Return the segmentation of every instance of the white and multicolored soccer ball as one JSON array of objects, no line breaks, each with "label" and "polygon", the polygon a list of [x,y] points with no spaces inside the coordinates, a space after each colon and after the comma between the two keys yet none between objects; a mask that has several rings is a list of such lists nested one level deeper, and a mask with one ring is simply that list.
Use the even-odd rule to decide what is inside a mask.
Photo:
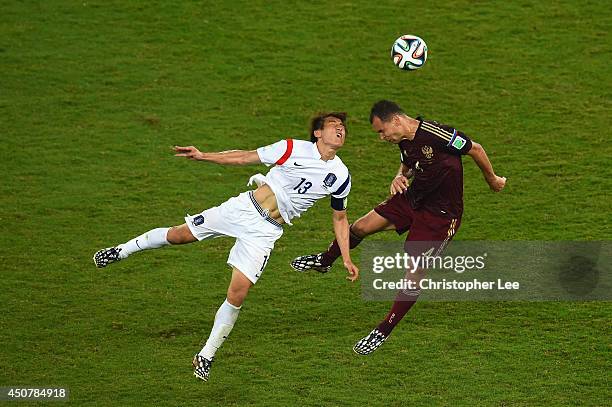
[{"label": "white and multicolored soccer ball", "polygon": [[393,44],[391,51],[391,57],[395,65],[400,69],[409,71],[421,68],[425,63],[427,59],[427,53],[428,49],[426,43],[420,37],[412,35],[401,35]]}]

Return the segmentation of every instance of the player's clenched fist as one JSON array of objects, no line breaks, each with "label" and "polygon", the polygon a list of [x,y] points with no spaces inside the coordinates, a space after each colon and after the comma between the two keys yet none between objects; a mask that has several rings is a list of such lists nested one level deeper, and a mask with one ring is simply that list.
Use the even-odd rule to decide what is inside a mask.
[{"label": "player's clenched fist", "polygon": [[404,192],[408,189],[409,183],[408,179],[405,176],[401,175],[397,175],[393,180],[390,186],[390,194],[393,195]]},{"label": "player's clenched fist", "polygon": [[490,179],[486,179],[490,187],[494,192],[498,192],[502,190],[505,186],[506,182],[506,177],[500,177],[496,175],[492,178]]}]

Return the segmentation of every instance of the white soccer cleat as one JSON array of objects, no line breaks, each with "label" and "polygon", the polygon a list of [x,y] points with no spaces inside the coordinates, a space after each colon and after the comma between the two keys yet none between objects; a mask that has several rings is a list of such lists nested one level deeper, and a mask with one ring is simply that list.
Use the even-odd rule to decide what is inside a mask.
[{"label": "white soccer cleat", "polygon": [[373,352],[384,343],[388,336],[379,331],[376,327],[365,337],[361,339],[354,345],[353,349],[357,354],[364,355],[368,355]]},{"label": "white soccer cleat", "polygon": [[208,381],[210,373],[210,369],[213,361],[212,359],[210,360],[198,354],[196,354],[193,359],[192,363],[194,370],[194,376],[204,381]]},{"label": "white soccer cleat", "polygon": [[122,249],[117,247],[111,247],[109,248],[101,249],[94,254],[93,259],[94,264],[99,268],[105,268],[108,264],[116,262],[121,260],[120,253]]}]

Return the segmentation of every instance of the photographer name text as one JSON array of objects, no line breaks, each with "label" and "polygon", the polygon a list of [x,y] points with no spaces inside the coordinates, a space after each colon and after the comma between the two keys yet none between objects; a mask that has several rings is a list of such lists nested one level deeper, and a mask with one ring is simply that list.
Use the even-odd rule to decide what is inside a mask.
[{"label": "photographer name text", "polygon": [[376,279],[372,282],[374,289],[379,290],[455,290],[468,292],[475,290],[520,290],[520,283],[517,281],[503,281],[501,278],[496,281],[482,281],[475,279],[468,281],[447,280],[445,279],[438,281],[430,279],[423,279],[419,281],[415,281],[407,279],[403,279],[396,281],[385,281],[382,279]]}]

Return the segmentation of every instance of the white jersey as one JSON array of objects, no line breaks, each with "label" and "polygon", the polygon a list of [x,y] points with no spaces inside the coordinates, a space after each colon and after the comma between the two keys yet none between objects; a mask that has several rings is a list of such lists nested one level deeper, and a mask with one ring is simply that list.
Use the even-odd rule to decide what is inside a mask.
[{"label": "white jersey", "polygon": [[298,140],[288,139],[256,149],[260,159],[266,166],[275,165],[266,175],[256,174],[250,178],[249,185],[255,182],[258,186],[264,184],[269,185],[276,197],[280,213],[283,219],[287,224],[291,225],[291,219],[299,216],[314,204],[318,200],[327,196],[332,195],[332,208],[340,210],[346,208],[346,200],[351,188],[351,181],[348,169],[337,155],[333,159],[326,161],[322,160],[316,144],[305,140]]}]

